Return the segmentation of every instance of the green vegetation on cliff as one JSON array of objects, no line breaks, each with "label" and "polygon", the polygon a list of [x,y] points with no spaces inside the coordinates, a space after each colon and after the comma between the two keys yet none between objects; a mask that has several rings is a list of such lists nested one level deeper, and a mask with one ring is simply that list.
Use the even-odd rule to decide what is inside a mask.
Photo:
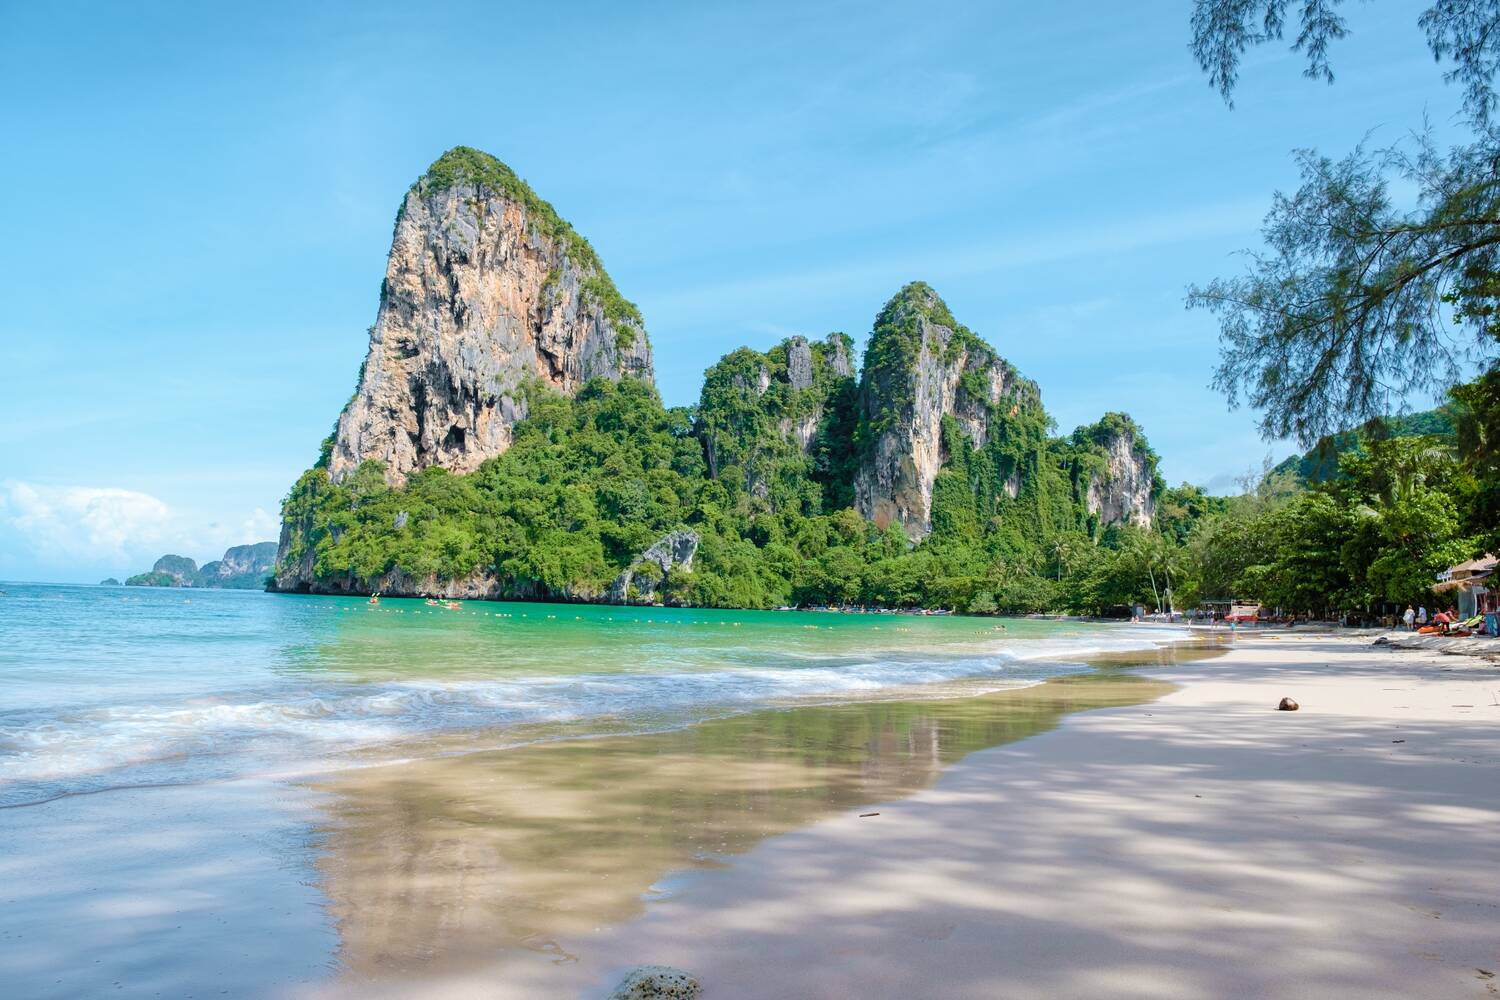
[{"label": "green vegetation on cliff", "polygon": [[[1019,374],[984,341],[955,319],[945,302],[927,282],[909,282],[890,299],[877,316],[866,353],[863,379],[868,412],[862,414],[864,425],[861,436],[863,447],[872,447],[876,436],[897,421],[913,404],[911,378],[925,348],[946,363],[955,362],[962,352],[970,357],[960,384],[976,401],[986,399],[988,391],[980,372],[989,366],[1000,366],[1012,381],[1019,382]],[[925,342],[940,330],[947,330],[947,340],[942,344]],[[878,401],[878,406],[871,406],[869,401]]]},{"label": "green vegetation on cliff", "polygon": [[125,582],[125,586],[162,587],[176,587],[189,585],[180,581],[180,579],[164,572],[149,571],[144,573],[128,576]]},{"label": "green vegetation on cliff", "polygon": [[709,473],[738,501],[743,493],[749,508],[811,512],[851,505],[853,468],[850,444],[855,418],[856,382],[851,372],[853,345],[849,337],[836,332],[821,342],[785,341],[763,354],[744,347],[731,353],[707,371],[694,419],[703,446]]},{"label": "green vegetation on cliff", "polygon": [[[995,611],[1093,610],[1151,597],[1147,574],[1115,557],[1151,531],[1098,524],[1084,502],[1090,476],[1104,474],[1105,447],[1098,428],[1055,439],[1032,386],[1004,367],[1020,394],[992,406],[984,392],[988,437],[977,449],[951,416],[943,424],[947,458],[934,489],[932,533],[915,547],[898,526],[881,530],[851,509],[861,430],[851,339],[836,333],[821,341],[789,340],[765,352],[736,350],[708,371],[697,408],[665,408],[651,385],[631,378],[591,381],[572,399],[533,384],[526,389],[529,418],[516,425],[510,449],[466,476],[431,467],[392,487],[378,462],[369,461],[336,484],[321,467],[304,474],[285,501],[283,573],[307,565],[323,590],[426,589],[443,580],[472,580],[476,591],[507,597],[597,600],[631,559],[672,529],[688,527],[701,539],[691,572],[675,572],[661,586],[664,600],[695,605],[737,607],[853,603]],[[900,374],[889,360],[866,360],[864,380]],[[1002,366],[990,348],[965,330],[970,353]],[[1132,424],[1136,448],[1150,450]]]}]

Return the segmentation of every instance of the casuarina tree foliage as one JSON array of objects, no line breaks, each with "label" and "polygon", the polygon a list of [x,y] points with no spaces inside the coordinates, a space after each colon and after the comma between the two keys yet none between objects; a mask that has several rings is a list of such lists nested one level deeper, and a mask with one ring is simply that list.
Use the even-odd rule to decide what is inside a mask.
[{"label": "casuarina tree foliage", "polygon": [[[1497,248],[1500,244],[1500,132],[1489,123],[1495,100],[1491,85],[1500,39],[1500,3],[1442,0],[1423,14],[1417,23],[1435,57],[1450,67],[1446,78],[1462,86],[1470,140],[1444,151],[1425,126],[1406,139],[1380,148],[1364,144],[1339,159],[1300,149],[1301,185],[1294,193],[1276,193],[1264,225],[1265,248],[1250,252],[1247,271],[1190,288],[1188,306],[1211,310],[1219,319],[1224,352],[1213,383],[1235,404],[1244,401],[1261,411],[1261,428],[1268,437],[1292,436],[1309,445],[1319,437],[1400,409],[1407,401],[1463,383],[1496,359]],[[1290,30],[1286,0],[1199,0],[1193,16],[1193,51],[1212,84],[1228,98],[1237,80],[1242,55],[1251,47],[1282,38]],[[1337,0],[1311,0],[1298,6],[1294,49],[1307,55],[1307,75],[1333,80],[1329,47],[1349,33]],[[1389,187],[1398,178],[1417,191],[1415,204],[1398,204]]]}]

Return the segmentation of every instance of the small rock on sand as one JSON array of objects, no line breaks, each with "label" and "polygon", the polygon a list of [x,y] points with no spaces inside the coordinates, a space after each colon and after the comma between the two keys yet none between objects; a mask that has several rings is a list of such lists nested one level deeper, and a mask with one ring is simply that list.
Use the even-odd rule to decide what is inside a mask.
[{"label": "small rock on sand", "polygon": [[668,966],[649,965],[636,967],[628,974],[609,996],[608,1000],[689,1000],[699,995],[701,987],[697,979],[683,970]]},{"label": "small rock on sand", "polygon": [[1298,703],[1293,699],[1289,697],[1283,697],[1278,705],[1278,710],[1287,711],[1297,711],[1299,707]]}]

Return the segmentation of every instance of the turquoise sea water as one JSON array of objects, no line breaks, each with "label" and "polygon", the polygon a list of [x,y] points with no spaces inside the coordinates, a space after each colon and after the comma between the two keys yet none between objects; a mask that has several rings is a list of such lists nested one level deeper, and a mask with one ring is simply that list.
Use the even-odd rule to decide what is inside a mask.
[{"label": "turquoise sea water", "polygon": [[[1180,637],[1173,630],[1034,621],[474,603],[453,610],[406,602],[213,591],[0,584],[0,955],[0,994],[60,1000],[86,996],[315,996],[341,982],[356,996],[364,982],[459,967],[468,960],[550,964],[583,939],[558,920],[586,909],[591,922],[630,918],[658,879],[832,811],[920,788],[947,760],[1049,727],[1062,713],[1088,704],[1085,680],[1038,699],[956,699],[1082,670],[1091,653],[1147,649]],[[559,738],[649,731],[657,736],[551,743]],[[874,700],[885,702],[751,714],[758,709]],[[413,760],[410,766],[360,770],[366,764]]]},{"label": "turquoise sea water", "polygon": [[1174,638],[1162,630],[1046,621],[582,606],[469,602],[456,611],[392,598],[373,608],[361,599],[137,588],[0,584],[0,806],[116,787],[176,783],[249,774],[296,774],[339,765],[375,746],[420,754],[434,736],[475,730],[492,746],[547,738],[675,727],[702,718],[781,704],[991,690],[1075,670],[1088,652],[1143,648]]}]

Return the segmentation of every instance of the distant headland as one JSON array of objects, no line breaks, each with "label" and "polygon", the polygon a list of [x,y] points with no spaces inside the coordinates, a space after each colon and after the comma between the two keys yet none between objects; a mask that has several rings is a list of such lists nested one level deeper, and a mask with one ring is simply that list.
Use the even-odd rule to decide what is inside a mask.
[{"label": "distant headland", "polygon": [[[277,542],[268,541],[230,547],[219,560],[210,561],[199,568],[192,558],[173,554],[164,555],[157,560],[150,571],[127,577],[125,586],[176,587],[231,589],[263,589],[274,570]],[[114,577],[101,581],[101,585],[120,585]]]}]

